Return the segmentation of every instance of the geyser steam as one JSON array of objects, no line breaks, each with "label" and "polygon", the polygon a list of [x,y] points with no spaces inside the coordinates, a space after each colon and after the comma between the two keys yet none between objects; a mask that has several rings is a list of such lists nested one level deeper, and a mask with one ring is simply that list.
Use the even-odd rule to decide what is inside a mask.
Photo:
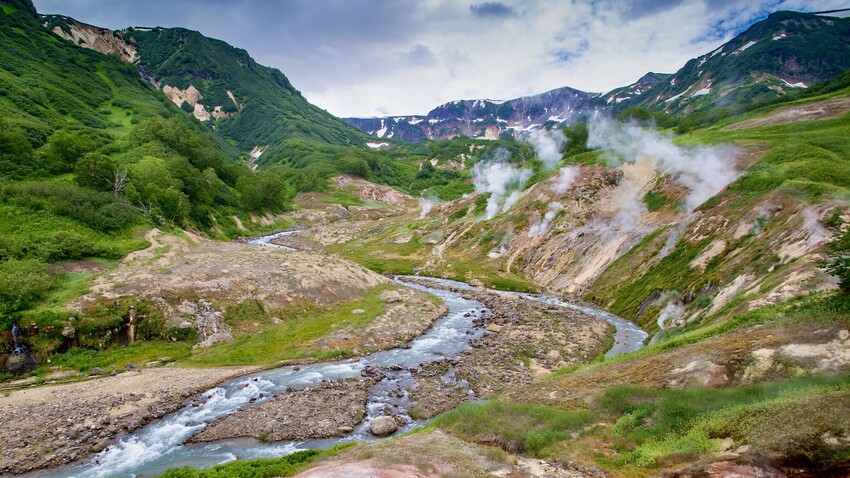
[{"label": "geyser steam", "polygon": [[525,184],[532,175],[532,171],[526,168],[520,169],[507,162],[511,154],[505,149],[501,148],[496,150],[491,158],[475,164],[472,175],[475,190],[480,193],[489,193],[486,210],[486,219],[491,219],[501,212],[506,211],[512,207],[520,197],[521,191]]},{"label": "geyser steam", "polygon": [[419,198],[420,214],[419,219],[424,219],[432,209],[439,201],[439,200],[435,194],[429,192],[426,195]]},{"label": "geyser steam", "polygon": [[711,197],[715,195],[738,177],[740,173],[735,169],[733,161],[734,149],[727,147],[696,147],[688,148],[675,145],[669,137],[654,130],[642,128],[634,124],[624,124],[606,119],[594,118],[589,125],[588,146],[592,148],[603,148],[605,157],[615,166],[624,162],[632,163],[640,156],[654,158],[657,162],[657,169],[662,172],[668,174],[690,190],[684,205],[685,212],[690,212]]},{"label": "geyser steam", "polygon": [[566,141],[566,138],[560,129],[547,130],[543,129],[534,131],[527,137],[535,152],[537,159],[542,162],[546,169],[551,169],[555,167],[561,159],[561,150]]},{"label": "geyser steam", "polygon": [[564,210],[564,206],[558,202],[552,202],[548,204],[548,209],[541,221],[535,223],[529,228],[528,235],[531,236],[541,236],[547,232],[552,221],[560,211]]}]

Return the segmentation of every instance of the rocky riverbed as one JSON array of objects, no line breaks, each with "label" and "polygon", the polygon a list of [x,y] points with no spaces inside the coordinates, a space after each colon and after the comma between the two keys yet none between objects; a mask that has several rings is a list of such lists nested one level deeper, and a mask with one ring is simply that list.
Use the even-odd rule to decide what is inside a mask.
[{"label": "rocky riverbed", "polygon": [[[414,415],[418,418],[429,418],[457,406],[472,397],[487,398],[511,388],[530,383],[551,373],[559,368],[590,360],[606,351],[612,343],[613,327],[603,320],[571,309],[526,300],[513,295],[481,290],[472,292],[456,290],[468,298],[485,304],[492,314],[476,319],[478,325],[487,329],[489,333],[471,343],[472,348],[461,352],[458,359],[431,364],[416,372],[419,383],[410,392]],[[436,287],[431,281],[423,281],[427,286]],[[468,393],[470,388],[475,394]]]},{"label": "rocky riverbed", "polygon": [[3,425],[0,429],[0,474],[20,474],[29,471],[69,463],[105,448],[115,436],[136,430],[152,420],[160,418],[183,407],[187,399],[225,380],[255,371],[258,367],[195,369],[164,367],[159,368],[132,370],[109,377],[61,385],[31,388],[12,392],[0,398],[0,415]]},{"label": "rocky riverbed", "polygon": [[297,440],[325,438],[350,432],[364,417],[368,390],[376,381],[352,379],[326,383],[284,393],[258,405],[242,409],[213,422],[206,428],[191,438],[192,443],[213,441],[231,438],[252,437],[267,441]]}]

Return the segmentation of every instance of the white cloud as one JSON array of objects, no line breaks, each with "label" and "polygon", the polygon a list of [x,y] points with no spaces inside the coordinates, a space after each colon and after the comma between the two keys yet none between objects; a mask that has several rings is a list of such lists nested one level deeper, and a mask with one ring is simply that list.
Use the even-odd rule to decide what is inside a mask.
[{"label": "white cloud", "polygon": [[[346,0],[269,2],[187,0],[176,3],[164,0],[130,3],[101,0],[35,0],[39,11],[66,14],[87,22],[113,28],[134,25],[184,26],[244,48],[261,63],[280,68],[311,102],[339,116],[358,116],[424,113],[442,103],[456,99],[486,98],[507,99],[567,86],[589,91],[604,91],[633,82],[648,71],[674,72],[690,59],[707,52],[773,10],[813,9],[811,3],[803,0],[756,0],[745,2],[726,0],[667,0],[663,9],[650,2],[555,0],[484,2],[477,0],[427,0],[419,2],[367,0],[352,2]],[[817,1],[817,11],[845,6],[841,0]],[[489,12],[508,12],[502,15],[476,15],[471,7],[487,3]]]}]

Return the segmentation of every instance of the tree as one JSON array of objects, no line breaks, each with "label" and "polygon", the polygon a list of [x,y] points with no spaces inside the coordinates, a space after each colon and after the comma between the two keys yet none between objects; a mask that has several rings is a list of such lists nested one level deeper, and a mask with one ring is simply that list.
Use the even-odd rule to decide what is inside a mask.
[{"label": "tree", "polygon": [[105,143],[107,139],[103,133],[88,129],[64,129],[54,132],[42,150],[47,169],[53,173],[63,173],[73,171],[77,162],[86,154],[92,152]]},{"label": "tree", "polygon": [[840,229],[836,232],[827,248],[827,252],[826,269],[829,273],[838,277],[840,289],[846,294],[850,294],[850,228],[845,227],[843,231]]},{"label": "tree", "polygon": [[343,157],[336,161],[337,168],[341,173],[357,176],[365,179],[369,177],[369,173],[371,172],[369,164],[363,158],[349,157]]},{"label": "tree", "polygon": [[38,260],[32,259],[26,259],[20,260],[12,259],[0,262],[0,315],[10,314],[28,308],[46,294],[52,285],[52,280],[48,274],[46,264]]},{"label": "tree", "polygon": [[587,123],[584,121],[579,121],[570,126],[564,128],[563,132],[567,140],[567,144],[562,155],[563,159],[588,151],[587,145],[588,133]]},{"label": "tree", "polygon": [[15,178],[20,178],[32,174],[33,168],[34,149],[24,133],[17,127],[13,127],[8,122],[4,121],[0,123],[0,175]]},{"label": "tree", "polygon": [[257,212],[263,212],[267,210],[274,212],[282,211],[288,203],[290,193],[286,184],[282,178],[271,172],[267,171],[261,171],[256,173],[243,176],[238,179],[236,187],[241,196],[241,201],[244,208],[250,211]]},{"label": "tree", "polygon": [[117,166],[113,160],[104,154],[96,153],[88,153],[78,160],[74,168],[75,180],[80,186],[87,187],[100,191],[113,191],[117,172]]}]

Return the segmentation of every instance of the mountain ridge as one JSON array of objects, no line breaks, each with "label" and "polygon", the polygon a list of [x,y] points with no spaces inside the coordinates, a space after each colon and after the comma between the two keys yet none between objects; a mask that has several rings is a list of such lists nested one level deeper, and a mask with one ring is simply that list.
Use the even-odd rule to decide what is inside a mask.
[{"label": "mountain ridge", "polygon": [[[586,92],[564,87],[539,94],[497,102],[501,105],[517,102],[544,105],[554,123],[562,125],[599,111],[615,114],[633,105],[661,112],[687,115],[723,107],[732,107],[781,96],[829,79],[850,68],[850,19],[789,11],[777,11],[752,25],[729,41],[711,51],[690,60],[675,73],[647,73],[634,83],[603,93]],[[453,105],[467,105],[489,100],[456,100],[439,106],[426,115],[400,115],[372,118],[342,118],[347,122],[376,137],[412,141],[447,139],[460,135],[484,139],[495,139],[504,134],[520,134],[552,125],[538,117],[506,120],[488,110],[458,110],[454,118],[434,112],[452,111]],[[547,96],[562,90],[572,91],[576,96],[586,98],[583,102],[547,103]],[[477,127],[469,127],[470,122],[478,122]]]},{"label": "mountain ridge", "polygon": [[44,15],[39,18],[44,27],[56,35],[80,46],[108,54],[115,54],[124,62],[136,65],[142,78],[164,92],[176,105],[236,143],[243,152],[262,150],[294,138],[305,138],[338,145],[363,145],[367,136],[307,101],[280,70],[258,64],[247,51],[187,28],[135,27],[115,30],[94,26],[63,15]]}]

